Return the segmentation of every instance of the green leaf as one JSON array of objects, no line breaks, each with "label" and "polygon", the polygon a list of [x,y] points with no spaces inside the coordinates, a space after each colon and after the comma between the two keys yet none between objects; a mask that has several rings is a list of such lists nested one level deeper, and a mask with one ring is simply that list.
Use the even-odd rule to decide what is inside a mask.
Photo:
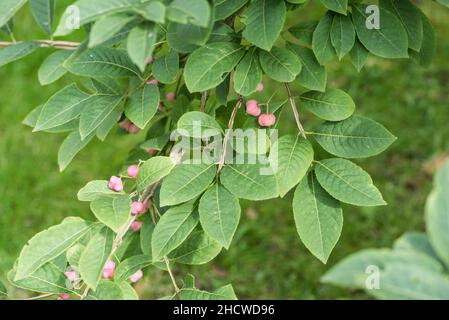
[{"label": "green leaf", "polygon": [[332,121],[338,121],[345,120],[353,114],[355,110],[355,103],[349,95],[343,91],[338,89],[330,89],[323,93],[316,91],[310,91],[303,94],[300,97],[302,104],[306,109],[322,119]]},{"label": "green leaf", "polygon": [[132,275],[139,270],[146,268],[152,264],[151,256],[145,255],[138,255],[129,258],[121,262],[118,266],[115,272],[114,279],[117,281],[122,280],[126,280]]},{"label": "green leaf", "polygon": [[0,27],[1,27],[7,23],[14,15],[27,1],[28,0],[2,0],[0,3]]},{"label": "green leaf", "polygon": [[[85,201],[90,202],[106,196],[114,196],[118,194],[116,191],[111,190],[108,186],[108,180],[96,180],[88,183],[78,192],[77,197],[79,201]],[[122,193],[124,192],[119,192]]]},{"label": "green leaf", "polygon": [[237,300],[235,293],[231,285],[227,285],[218,289],[212,293],[206,291],[200,290],[193,288],[184,288],[180,290],[179,295],[181,300]]},{"label": "green leaf", "polygon": [[330,196],[318,183],[312,172],[306,180],[305,178],[295,191],[292,207],[293,205],[294,217],[297,231],[302,241],[311,252],[314,255],[324,263],[326,263],[341,234],[343,223],[343,216],[341,207],[339,202]]},{"label": "green leaf", "polygon": [[67,167],[79,151],[80,151],[91,141],[95,134],[90,135],[83,140],[82,140],[78,130],[76,130],[69,134],[63,142],[60,147],[58,153],[58,162],[59,168],[61,172]]},{"label": "green leaf", "polygon": [[292,43],[288,43],[287,48],[296,53],[301,62],[302,68],[300,73],[297,78],[300,85],[310,90],[317,90],[323,92],[325,91],[327,80],[327,73],[325,67],[320,65],[315,56],[312,50],[308,48],[291,44]]},{"label": "green leaf", "polygon": [[84,102],[85,106],[80,116],[79,132],[80,132],[81,139],[84,139],[92,133],[113,113],[116,108],[122,101],[122,97],[108,94],[99,94],[91,96],[88,100]]},{"label": "green leaf", "polygon": [[20,43],[0,49],[0,67],[20,59],[34,52],[39,46],[39,44],[32,42],[20,42]]},{"label": "green leaf", "polygon": [[155,79],[164,84],[173,84],[176,80],[179,69],[179,54],[173,50],[170,50],[167,54],[162,57],[155,60],[153,64],[152,69],[153,75]]},{"label": "green leaf", "polygon": [[197,209],[197,205],[195,201],[191,201],[182,205],[171,208],[164,213],[155,227],[152,237],[152,256],[154,262],[159,261],[165,256],[181,245],[197,225],[199,221]]},{"label": "green leaf", "polygon": [[[302,138],[298,135],[286,135],[281,137],[273,144],[269,158],[271,166],[275,172],[278,194],[283,197],[295,186],[301,181],[306,174],[312,163],[314,155],[314,152],[310,142]],[[273,150],[277,150],[277,152],[273,152]]]},{"label": "green leaf", "polygon": [[152,257],[152,248],[151,241],[155,226],[150,215],[144,215],[142,222],[143,222],[140,232],[140,242],[142,253],[151,257]]},{"label": "green leaf", "polygon": [[110,77],[114,78],[119,77],[127,77],[140,76],[139,71],[130,59],[124,50],[104,47],[97,47],[95,48],[88,49],[71,59],[67,60],[64,65],[67,69],[70,72],[77,75],[95,78],[100,77]]},{"label": "green leaf", "polygon": [[153,157],[148,160],[140,167],[137,178],[136,185],[138,190],[142,193],[147,188],[169,174],[175,166],[175,163],[168,157],[160,156],[156,156],[158,157]]},{"label": "green leaf", "polygon": [[36,123],[33,132],[41,131],[53,128],[67,123],[74,119],[79,117],[79,116],[86,105],[86,101],[90,100],[90,96],[79,90],[76,84],[71,84],[53,95],[43,106]]},{"label": "green leaf", "polygon": [[203,112],[196,111],[192,111],[184,114],[178,121],[177,126],[178,131],[181,135],[196,138],[205,138],[222,134],[222,129],[218,122],[214,118],[207,114]]},{"label": "green leaf", "polygon": [[149,84],[142,88],[136,91],[128,98],[127,103],[125,107],[125,114],[129,120],[130,120],[137,126],[143,130],[156,113],[159,106],[160,98],[159,93],[159,89],[154,85]]},{"label": "green leaf", "polygon": [[286,7],[284,1],[272,0],[254,0],[244,12],[244,22],[246,26],[242,33],[243,37],[251,43],[260,48],[265,50],[270,51],[276,41],[280,35],[286,18]]},{"label": "green leaf", "polygon": [[4,283],[0,281],[0,296],[7,296],[7,290],[4,284],[2,284]]},{"label": "green leaf", "polygon": [[352,21],[349,16],[339,14],[335,14],[333,19],[331,31],[331,41],[339,59],[340,60],[348,53],[350,52],[354,45],[356,37],[354,27]]},{"label": "green leaf", "polygon": [[152,54],[154,50],[157,39],[157,31],[155,25],[146,23],[133,28],[129,34],[127,42],[127,49],[129,56],[133,62],[137,65],[142,72],[144,72],[147,66],[148,60]]},{"label": "green leaf", "polygon": [[104,141],[109,133],[112,129],[117,123],[120,120],[123,113],[123,105],[120,103],[115,106],[115,107],[109,115],[105,118],[104,119],[95,131],[95,133],[97,137],[100,141]]},{"label": "green leaf", "polygon": [[380,57],[387,58],[408,58],[408,44],[407,33],[402,25],[400,20],[387,10],[380,8],[380,17],[381,21],[380,25],[380,29],[368,29],[366,25],[369,15],[365,12],[366,6],[361,4],[352,6],[353,20],[357,35],[361,43],[372,53]]},{"label": "green leaf", "polygon": [[342,14],[345,15],[347,14],[348,0],[320,0],[327,9],[328,7],[328,9]]},{"label": "green leaf", "polygon": [[362,158],[376,155],[387,149],[396,139],[393,135],[380,124],[370,119],[359,116],[353,116],[341,122],[326,122],[317,128],[311,133],[315,139],[325,150],[334,155],[347,158]]},{"label": "green leaf", "polygon": [[85,298],[88,300],[123,300],[124,298],[124,294],[120,285],[115,282],[108,280],[101,280],[96,289],[94,292],[90,292],[88,296]]},{"label": "green leaf", "polygon": [[244,199],[257,201],[261,200],[265,200],[277,197],[278,191],[276,179],[271,170],[267,159],[253,164],[248,163],[242,164],[234,164],[225,166],[221,172],[220,179],[223,186],[239,198]]},{"label": "green leaf", "polygon": [[185,66],[184,77],[187,88],[191,92],[202,92],[213,88],[219,85],[224,79],[229,72],[231,72],[238,63],[244,54],[244,48],[237,44],[233,43],[224,43],[218,42],[216,43],[208,44],[194,51],[189,57]]},{"label": "green leaf", "polygon": [[160,151],[165,147],[168,142],[170,138],[170,133],[169,135],[168,133],[163,135],[149,139],[139,145],[141,149],[152,149]]},{"label": "green leaf", "polygon": [[205,45],[211,33],[213,26],[212,22],[207,28],[202,28],[198,26],[190,24],[179,24],[174,22],[170,22],[167,27],[167,31],[166,35],[169,46],[174,50],[178,52],[187,52],[187,53],[195,51],[199,47]]},{"label": "green leaf", "polygon": [[32,274],[46,263],[52,260],[60,255],[86,234],[93,225],[81,219],[77,219],[76,221],[66,222],[52,227],[37,234],[29,240],[22,250],[18,259],[17,266],[17,271],[14,278],[14,282],[26,278]]},{"label": "green leaf", "polygon": [[95,235],[90,240],[80,256],[79,265],[79,272],[81,277],[86,284],[95,291],[101,278],[104,267],[112,251],[114,240],[114,233],[108,228],[104,227]]},{"label": "green leaf", "polygon": [[238,36],[230,26],[228,25],[223,21],[216,21],[214,25],[213,29],[209,38],[208,43],[221,42],[235,42],[235,41],[238,37]]},{"label": "green leaf", "polygon": [[59,79],[67,73],[67,71],[63,66],[65,61],[71,56],[73,52],[66,50],[61,50],[55,52],[47,57],[44,61],[40,67],[38,71],[38,78],[41,85],[47,85],[52,83]]},{"label": "green leaf", "polygon": [[126,26],[130,22],[134,19],[134,17],[126,14],[119,13],[103,17],[96,21],[91,30],[89,37],[89,47],[94,47],[103,43],[111,38]]},{"label": "green leaf", "polygon": [[359,73],[366,63],[369,55],[369,51],[362,45],[358,39],[357,39],[350,53],[351,61],[355,68],[356,68]]},{"label": "green leaf", "polygon": [[412,51],[408,52],[417,62],[423,66],[429,66],[431,63],[436,51],[436,37],[435,32],[431,23],[427,17],[421,12],[421,16],[423,27],[423,40],[421,48],[419,53]]},{"label": "green leaf", "polygon": [[94,0],[96,1],[88,0],[78,0],[67,7],[53,36],[64,36],[74,31],[78,26],[72,22],[74,13],[73,5],[78,8],[79,15],[79,24],[82,25],[94,21],[99,17],[117,13],[129,11],[141,3],[141,0]]},{"label": "green leaf", "polygon": [[[61,294],[69,294],[73,293],[71,289],[66,288],[66,284],[67,278],[63,271],[59,270],[57,266],[51,262],[48,262],[34,272],[30,275],[25,278],[19,280],[15,280],[16,273],[16,269],[12,270],[8,273],[7,277],[10,283],[16,287],[23,289],[42,293]],[[0,292],[0,296],[2,295]]]},{"label": "green leaf", "polygon": [[432,259],[439,260],[439,258],[432,246],[427,235],[423,232],[416,232],[410,231],[412,232],[407,232],[399,238],[395,240],[394,245],[394,250],[401,252],[411,252],[419,254],[423,254],[427,256]]},{"label": "green leaf", "polygon": [[215,8],[215,20],[223,20],[227,18],[236,12],[248,2],[248,0],[214,0]]},{"label": "green leaf", "polygon": [[318,23],[317,21],[305,21],[299,23],[288,29],[289,32],[296,38],[305,44],[310,45],[312,44],[313,37],[313,33]]},{"label": "green leaf", "polygon": [[124,281],[120,282],[118,284],[122,291],[123,299],[124,300],[139,300],[138,294],[131,284],[128,283]]},{"label": "green leaf", "polygon": [[167,18],[178,23],[189,24],[197,25],[201,27],[207,27],[211,18],[211,9],[209,4],[207,0],[173,0],[167,8]]},{"label": "green leaf", "polygon": [[135,7],[132,9],[141,15],[146,19],[157,23],[163,24],[165,23],[166,9],[165,5],[162,2],[158,1],[150,1],[152,2],[145,3],[141,6],[137,7]]},{"label": "green leaf", "polygon": [[416,51],[420,51],[423,41],[423,23],[421,17],[421,12],[411,1],[407,0],[380,0],[379,3],[380,7],[390,12],[396,16],[401,22],[407,33],[408,37],[408,42],[409,48]]},{"label": "green leaf", "polygon": [[240,220],[241,210],[238,199],[224,187],[218,184],[216,184],[207,190],[201,198],[199,206],[199,213],[201,225],[208,236],[217,241],[228,250],[238,226]]},{"label": "green leaf", "polygon": [[77,243],[67,250],[66,254],[66,258],[69,264],[74,270],[78,270],[79,268],[79,261],[82,253],[85,249],[85,246],[80,243]]},{"label": "green leaf", "polygon": [[124,194],[125,195],[118,195],[114,197],[104,196],[93,201],[92,201],[90,206],[92,211],[96,215],[97,219],[113,230],[114,232],[118,232],[127,222],[130,216],[130,200],[128,195]]},{"label": "green leaf", "polygon": [[333,197],[342,202],[358,206],[373,206],[386,205],[379,190],[375,187],[371,178],[367,172],[355,164],[348,160],[336,158],[316,162],[315,171],[317,179],[321,186]]},{"label": "green leaf", "polygon": [[297,76],[300,72],[302,67],[301,63],[298,57],[291,51],[287,49],[283,48],[274,47],[270,52],[266,51],[260,51],[259,53],[260,63],[262,68],[265,73],[273,79],[279,82],[292,82]]},{"label": "green leaf", "polygon": [[262,72],[259,63],[258,55],[255,47],[250,48],[244,57],[237,66],[233,76],[234,84],[234,90],[239,94],[243,96],[248,96],[255,92],[258,84],[262,82]]},{"label": "green leaf", "polygon": [[162,182],[160,194],[160,203],[161,207],[174,205],[191,200],[201,194],[211,183],[215,177],[216,169],[215,164],[204,164],[183,164],[176,166],[166,178]]},{"label": "green leaf", "polygon": [[204,264],[209,262],[217,256],[222,250],[222,246],[217,242],[210,237],[203,231],[193,231],[190,235],[183,243],[168,256],[170,260],[176,263],[186,264],[191,265],[199,265]]},{"label": "green leaf", "polygon": [[320,20],[313,34],[312,47],[314,53],[316,57],[318,62],[322,65],[324,65],[335,58],[335,51],[332,45],[331,36],[331,32],[334,14],[329,10],[324,17]]},{"label": "green leaf", "polygon": [[39,26],[43,29],[46,34],[50,36],[52,32],[53,21],[55,8],[55,0],[29,0],[30,5],[32,13],[35,19]]}]

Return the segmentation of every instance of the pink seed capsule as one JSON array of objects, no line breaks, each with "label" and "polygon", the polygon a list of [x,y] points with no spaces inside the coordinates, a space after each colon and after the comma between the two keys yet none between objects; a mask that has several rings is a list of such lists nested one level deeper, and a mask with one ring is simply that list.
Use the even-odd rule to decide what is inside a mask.
[{"label": "pink seed capsule", "polygon": [[151,156],[157,153],[157,150],[149,148],[144,149],[145,153],[146,152]]},{"label": "pink seed capsule", "polygon": [[77,282],[78,278],[78,276],[76,272],[74,271],[67,271],[64,273],[69,281],[73,283]]},{"label": "pink seed capsule", "polygon": [[159,83],[158,80],[154,79],[150,80],[146,83],[151,84],[157,86],[158,86]]},{"label": "pink seed capsule", "polygon": [[263,83],[259,83],[256,88],[256,92],[262,92],[264,89],[264,85]]},{"label": "pink seed capsule", "polygon": [[141,214],[145,212],[145,206],[142,202],[136,201],[131,204],[131,213],[134,215]]},{"label": "pink seed capsule", "polygon": [[109,183],[108,185],[110,189],[114,191],[119,192],[123,191],[124,187],[123,186],[122,180],[118,177],[114,176],[112,176],[109,181]]},{"label": "pink seed capsule", "polygon": [[138,174],[139,170],[139,166],[137,165],[132,165],[127,168],[127,170],[128,176],[132,178],[136,178]]},{"label": "pink seed capsule", "polygon": [[263,114],[261,115],[260,116],[258,120],[259,124],[259,125],[265,127],[269,127],[275,124],[276,122],[276,117],[272,114]]},{"label": "pink seed capsule", "polygon": [[151,55],[147,60],[147,64],[152,64],[154,61],[153,57]]},{"label": "pink seed capsule", "polygon": [[142,222],[138,221],[134,221],[131,225],[131,229],[135,232],[138,232],[140,230],[142,226]]},{"label": "pink seed capsule", "polygon": [[168,92],[166,96],[167,101],[170,102],[174,102],[175,100],[175,93],[173,92]]},{"label": "pink seed capsule", "polygon": [[123,121],[119,123],[120,128],[121,128],[127,131],[129,130],[129,126],[133,123],[128,119],[127,119],[123,120]]},{"label": "pink seed capsule", "polygon": [[58,295],[59,299],[64,300],[68,300],[70,299],[70,295],[68,294],[60,294]]},{"label": "pink seed capsule", "polygon": [[252,116],[256,116],[256,117],[260,115],[261,111],[257,101],[255,100],[248,100],[246,104],[246,110],[247,114],[251,115]]},{"label": "pink seed capsule", "polygon": [[129,278],[132,283],[136,283],[138,280],[142,278],[143,274],[142,270],[138,270],[138,271],[129,277]]},{"label": "pink seed capsule", "polygon": [[108,279],[112,279],[114,276],[116,263],[112,260],[108,260],[105,265],[103,269],[103,278]]},{"label": "pink seed capsule", "polygon": [[140,132],[140,128],[135,125],[136,124],[131,124],[128,129],[128,132],[132,134],[136,134]]},{"label": "pink seed capsule", "polygon": [[114,261],[112,260],[108,260],[105,265],[104,268],[107,269],[115,269],[116,265]]}]

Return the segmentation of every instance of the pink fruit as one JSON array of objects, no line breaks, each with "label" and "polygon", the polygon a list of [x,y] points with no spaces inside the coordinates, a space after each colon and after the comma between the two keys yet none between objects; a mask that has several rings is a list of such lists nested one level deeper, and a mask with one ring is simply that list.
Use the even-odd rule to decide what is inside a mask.
[{"label": "pink fruit", "polygon": [[138,174],[139,168],[139,166],[137,165],[132,165],[127,168],[127,170],[128,176],[132,178],[136,178]]},{"label": "pink fruit", "polygon": [[131,213],[134,215],[140,214],[144,213],[146,209],[144,204],[142,202],[136,201],[131,204]]},{"label": "pink fruit", "polygon": [[168,92],[166,96],[167,101],[170,102],[174,102],[175,100],[175,93],[173,92]]},{"label": "pink fruit", "polygon": [[129,278],[132,283],[136,283],[138,280],[142,278],[143,274],[142,270],[138,270],[138,271],[129,277]]},{"label": "pink fruit", "polygon": [[275,124],[276,123],[276,119],[275,115],[271,114],[263,114],[259,117],[258,121],[260,125],[261,126],[265,127],[269,127]]},{"label": "pink fruit", "polygon": [[135,125],[136,124],[131,124],[128,129],[128,132],[132,134],[136,134],[140,132],[140,128]]},{"label": "pink fruit", "polygon": [[64,273],[69,281],[73,283],[78,281],[78,276],[76,272],[74,271],[67,271]]},{"label": "pink fruit", "polygon": [[264,86],[263,83],[259,83],[256,88],[257,93],[258,92],[262,92],[264,90]]},{"label": "pink fruit", "polygon": [[108,260],[106,263],[104,268],[109,269],[115,269],[116,265],[114,261],[112,260]]},{"label": "pink fruit", "polygon": [[58,297],[62,300],[68,300],[70,299],[70,295],[68,294],[59,294]]},{"label": "pink fruit", "polygon": [[157,86],[159,82],[157,81],[159,80],[153,79],[151,80],[150,80],[146,83],[151,84]]},{"label": "pink fruit", "polygon": [[135,232],[138,232],[140,230],[142,226],[142,222],[138,221],[134,221],[131,225],[131,229]]},{"label": "pink fruit", "polygon": [[123,185],[121,178],[114,176],[112,176],[109,181],[109,183],[108,185],[110,189],[114,191],[119,192],[123,191],[124,188]]},{"label": "pink fruit", "polygon": [[121,128],[127,131],[129,130],[129,126],[133,123],[130,120],[127,119],[123,120],[123,121],[119,123],[120,128]]},{"label": "pink fruit", "polygon": [[103,278],[108,279],[112,279],[114,276],[116,263],[112,260],[108,260],[105,265],[103,269]]},{"label": "pink fruit", "polygon": [[251,115],[252,116],[259,116],[261,112],[260,108],[257,101],[255,100],[248,100],[246,104],[246,110],[247,114]]},{"label": "pink fruit", "polygon": [[149,154],[149,155],[153,155],[157,153],[157,150],[149,148],[147,148],[143,150]]},{"label": "pink fruit", "polygon": [[153,57],[151,55],[147,60],[147,64],[152,64],[154,61]]}]

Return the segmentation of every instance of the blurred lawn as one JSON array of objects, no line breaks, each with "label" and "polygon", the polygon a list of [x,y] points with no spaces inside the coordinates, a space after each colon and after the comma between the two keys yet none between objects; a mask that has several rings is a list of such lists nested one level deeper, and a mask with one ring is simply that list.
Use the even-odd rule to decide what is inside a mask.
[{"label": "blurred lawn", "polygon": [[[212,264],[196,267],[175,267],[176,277],[181,278],[187,271],[197,275],[197,286],[208,289],[232,282],[239,298],[270,299],[304,299],[367,298],[363,293],[346,291],[318,283],[320,276],[331,266],[345,256],[362,248],[391,246],[393,240],[409,229],[422,230],[424,201],[431,186],[430,172],[436,160],[448,151],[449,84],[449,11],[441,6],[429,3],[424,8],[435,26],[439,40],[438,54],[431,68],[423,69],[408,61],[390,61],[371,59],[367,68],[359,74],[353,69],[348,60],[331,66],[329,73],[329,86],[341,88],[353,96],[358,107],[358,113],[367,115],[389,128],[399,139],[388,152],[376,157],[358,162],[369,171],[390,205],[377,208],[356,208],[348,206],[344,208],[345,223],[342,236],[327,265],[323,265],[305,249],[296,233],[291,210],[291,193],[284,199],[258,203],[243,202],[244,212],[240,226],[230,250],[221,254]],[[21,248],[33,234],[61,221],[66,216],[92,217],[87,204],[76,201],[76,193],[87,181],[106,178],[117,171],[131,148],[142,136],[124,136],[115,131],[104,143],[94,141],[79,155],[64,173],[59,173],[56,160],[58,148],[65,134],[32,134],[30,129],[20,124],[26,114],[69,81],[69,78],[42,89],[37,80],[37,71],[46,54],[43,49],[23,61],[0,68],[0,278],[4,278]],[[158,271],[150,271],[144,282],[138,286],[144,298],[157,298],[172,291],[168,276]],[[21,12],[16,37],[20,39],[44,38],[32,21],[27,8]],[[316,121],[305,112],[302,116],[308,128]],[[294,130],[294,122],[291,118],[286,130]],[[16,289],[13,294],[18,297],[23,294]],[[317,156],[327,157],[323,152]],[[276,89],[268,86],[268,91]]]}]

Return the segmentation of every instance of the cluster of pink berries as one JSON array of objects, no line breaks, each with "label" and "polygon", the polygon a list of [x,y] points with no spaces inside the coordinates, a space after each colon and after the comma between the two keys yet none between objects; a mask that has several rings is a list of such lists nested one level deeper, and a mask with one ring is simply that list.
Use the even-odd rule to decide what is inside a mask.
[{"label": "cluster of pink berries", "polygon": [[[108,279],[112,279],[114,278],[116,265],[114,261],[112,260],[108,260],[105,265],[103,269],[103,278]],[[133,274],[129,277],[129,279],[132,283],[136,283],[138,280],[142,278],[143,274],[142,270],[139,270]]]},{"label": "cluster of pink berries", "polygon": [[[276,122],[276,118],[274,114],[264,113],[266,114],[261,114],[261,109],[257,101],[258,100],[251,99],[253,100],[248,100],[246,104],[246,112],[247,114],[258,118],[259,125],[263,127],[269,127],[275,124]],[[257,85],[256,92],[260,92],[264,90],[264,86],[262,82]]]}]

